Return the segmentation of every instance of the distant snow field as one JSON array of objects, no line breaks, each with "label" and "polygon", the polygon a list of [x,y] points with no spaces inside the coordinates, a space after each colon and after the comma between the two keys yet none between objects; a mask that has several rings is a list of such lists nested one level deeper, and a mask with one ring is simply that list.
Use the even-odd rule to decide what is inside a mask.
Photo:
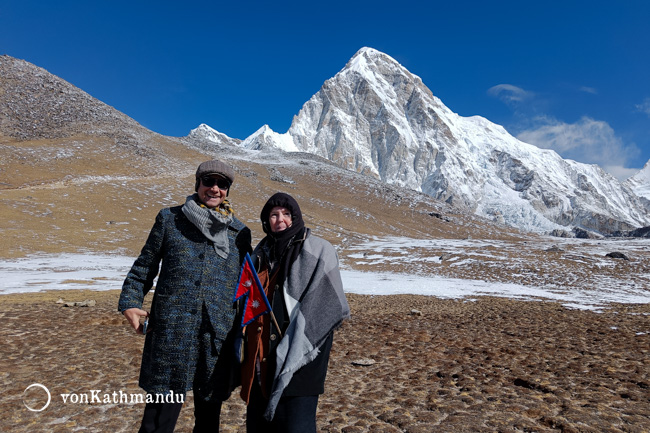
[{"label": "distant snow field", "polygon": [[[363,272],[351,269],[349,265],[371,261],[377,263],[388,259],[418,262],[423,260],[434,266],[439,260],[424,254],[420,257],[412,251],[424,251],[436,248],[451,252],[483,244],[495,245],[496,241],[472,240],[421,240],[402,238],[375,239],[364,244],[350,247],[346,259],[342,261],[342,278],[346,292],[368,295],[415,294],[455,299],[471,299],[478,296],[492,296],[523,300],[554,300],[569,308],[597,310],[610,303],[650,303],[650,288],[642,284],[629,284],[628,276],[622,275],[615,282],[610,278],[598,287],[584,288],[565,288],[552,284],[535,286],[503,282],[497,283],[480,280],[449,278],[434,275],[379,272]],[[46,290],[82,289],[103,290],[119,289],[135,258],[117,255],[80,254],[41,255],[13,260],[0,260],[0,294],[35,292]],[[630,242],[599,241],[593,245],[592,251],[603,253],[613,249],[650,249],[650,242],[642,240],[631,240]],[[552,239],[556,243],[580,242],[576,240]],[[398,252],[410,251],[400,257]]]}]

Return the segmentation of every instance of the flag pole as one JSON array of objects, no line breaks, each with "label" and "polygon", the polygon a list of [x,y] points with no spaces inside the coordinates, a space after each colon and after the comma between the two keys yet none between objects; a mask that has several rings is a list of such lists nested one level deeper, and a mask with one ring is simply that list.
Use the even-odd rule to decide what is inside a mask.
[{"label": "flag pole", "polygon": [[270,312],[271,318],[274,324],[278,331],[280,338],[284,337],[283,336],[282,332],[277,322],[276,318],[272,309],[268,312]]}]

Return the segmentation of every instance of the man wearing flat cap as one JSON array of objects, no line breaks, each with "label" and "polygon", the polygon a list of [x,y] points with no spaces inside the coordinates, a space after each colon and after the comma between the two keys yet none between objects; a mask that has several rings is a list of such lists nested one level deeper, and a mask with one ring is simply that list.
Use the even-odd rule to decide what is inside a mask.
[{"label": "man wearing flat cap", "polygon": [[[193,390],[195,410],[195,432],[218,432],[221,402],[228,398],[235,380],[231,374],[233,327],[234,316],[233,291],[239,276],[240,266],[246,253],[251,251],[251,232],[235,215],[227,198],[235,178],[233,169],[223,161],[212,160],[201,163],[196,172],[195,194],[188,196],[184,205],[163,209],[159,212],[145,245],[124,281],[118,307],[138,334],[146,333],[139,381],[139,385],[150,395],[168,397],[146,404],[139,432],[173,432],[187,391]],[[149,313],[142,309],[144,297],[150,290],[158,274],[158,278]],[[145,317],[146,328],[141,321]]]}]

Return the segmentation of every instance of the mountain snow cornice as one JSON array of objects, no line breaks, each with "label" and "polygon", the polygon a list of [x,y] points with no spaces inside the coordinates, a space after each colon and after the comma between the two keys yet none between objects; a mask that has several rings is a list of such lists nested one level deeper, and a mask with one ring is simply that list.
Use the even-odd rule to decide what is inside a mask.
[{"label": "mountain snow cornice", "polygon": [[598,167],[562,159],[557,153],[522,142],[508,134],[504,128],[478,116],[462,117],[449,110],[418,78],[389,56],[371,48],[361,48],[341,71],[324,83],[322,87],[302,108],[285,134],[275,133],[266,125],[242,142],[242,146],[252,149],[277,148],[287,151],[300,151],[312,153],[328,159],[342,167],[379,178],[386,182],[414,189],[481,215],[527,230],[546,231],[573,226],[604,233],[650,225],[650,216],[640,199],[631,189]]}]

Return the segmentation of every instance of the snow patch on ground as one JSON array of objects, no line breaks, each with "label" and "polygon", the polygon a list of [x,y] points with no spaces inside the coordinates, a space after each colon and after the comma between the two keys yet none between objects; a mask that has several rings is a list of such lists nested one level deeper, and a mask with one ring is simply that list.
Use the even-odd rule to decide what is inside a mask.
[{"label": "snow patch on ground", "polygon": [[[570,308],[597,310],[610,303],[650,303],[650,292],[642,285],[630,284],[625,274],[617,279],[610,278],[595,287],[562,287],[553,284],[527,285],[514,283],[442,277],[435,275],[380,272],[364,272],[352,269],[342,263],[342,276],[345,292],[369,295],[414,294],[456,299],[469,299],[479,296],[493,296],[524,300],[555,300]],[[0,294],[72,289],[84,289],[103,290],[119,289],[135,258],[118,255],[87,254],[40,255],[13,260],[0,260]],[[497,241],[469,240],[422,240],[403,238],[375,239],[349,248],[353,251],[357,249],[367,253],[353,252],[347,256],[348,261],[371,261],[375,263],[387,260],[420,261],[424,260],[435,265],[440,259],[426,254],[426,250],[441,249],[453,253],[479,246],[483,254],[491,254],[485,247],[498,245]],[[615,245],[620,249],[648,248],[649,244],[641,241],[613,244],[599,240],[589,247],[592,254],[603,254]],[[552,239],[555,245],[577,241],[571,240]],[[414,250],[420,252],[421,256],[413,255]],[[453,265],[460,266],[464,265],[459,261]],[[411,254],[399,254],[406,250]]]}]

